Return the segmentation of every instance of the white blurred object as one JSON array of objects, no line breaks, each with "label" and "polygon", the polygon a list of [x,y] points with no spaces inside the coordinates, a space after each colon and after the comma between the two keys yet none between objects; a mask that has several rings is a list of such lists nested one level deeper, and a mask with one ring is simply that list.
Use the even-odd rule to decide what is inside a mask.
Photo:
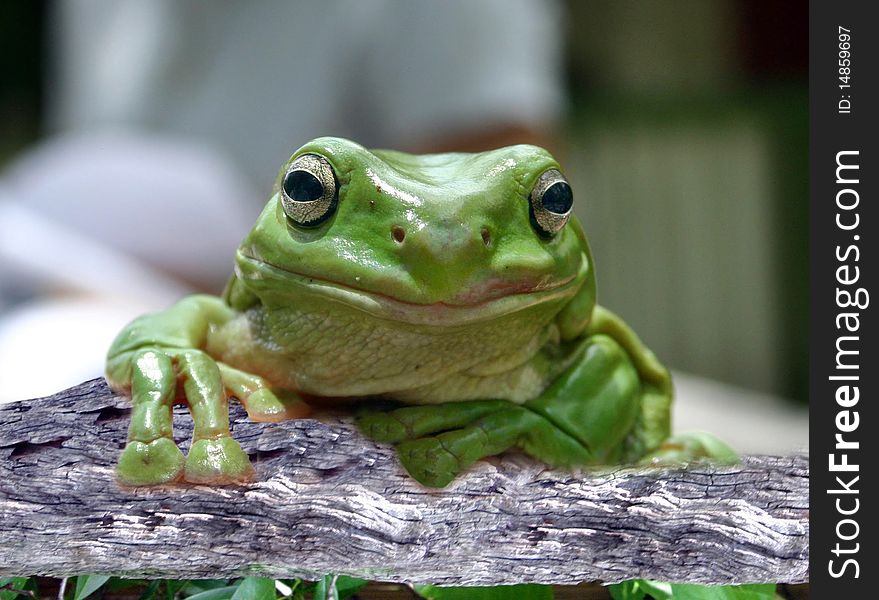
[{"label": "white blurred object", "polygon": [[808,449],[808,409],[804,406],[800,407],[774,395],[758,392],[693,375],[675,372],[673,376],[676,394],[673,410],[673,432],[699,430],[713,433],[728,443],[738,452],[752,454],[787,454]]},{"label": "white blurred object", "polygon": [[[182,137],[120,131],[105,131],[63,136],[44,143],[20,156],[2,175],[7,217],[3,216],[5,232],[17,235],[14,241],[5,241],[5,256],[15,255],[33,265],[38,259],[47,268],[59,262],[70,275],[105,279],[106,285],[123,291],[130,281],[115,280],[91,261],[91,254],[79,255],[80,251],[93,252],[97,244],[142,266],[216,292],[230,273],[233,252],[254,221],[263,200],[232,164],[213,148]],[[55,239],[60,227],[66,230],[61,239]],[[72,235],[80,235],[79,241],[68,239]],[[23,254],[39,255],[39,259],[29,258]],[[96,280],[88,285],[105,286]],[[26,220],[26,229],[18,229]]]},{"label": "white blurred object", "polygon": [[[9,203],[0,205],[0,263],[6,272],[1,286],[14,287],[13,276],[19,285],[102,295],[109,298],[125,298],[146,306],[159,306],[188,292],[188,287],[91,238],[82,235],[67,227],[42,218],[37,212]],[[0,333],[0,347],[5,343]]]},{"label": "white blurred object", "polygon": [[232,270],[235,249],[252,224],[257,212],[256,193],[228,161],[206,146],[179,138],[117,131],[66,136],[42,145],[19,158],[3,175],[0,185],[0,301],[12,303],[12,309],[0,314],[0,399],[9,400],[45,395],[101,374],[107,347],[121,327],[141,313],[162,309],[197,289],[219,292]]},{"label": "white blurred object", "polygon": [[0,403],[48,395],[102,374],[107,349],[115,336],[125,324],[140,314],[163,308],[191,291],[188,287],[127,256],[24,208],[9,203],[0,205],[0,265],[3,275],[0,287],[47,289],[61,295],[32,300],[0,314]]},{"label": "white blurred object", "polygon": [[6,313],[0,323],[0,403],[46,396],[102,375],[106,351],[122,327],[136,316],[157,307],[128,300],[93,297],[82,297],[38,301]]},{"label": "white blurred object", "polygon": [[51,38],[55,70],[49,77],[51,89],[49,112],[56,129],[83,130],[116,125],[185,134],[205,140],[229,153],[262,191],[268,189],[281,162],[308,139],[324,135],[346,136],[370,147],[407,148],[475,127],[481,131],[511,124],[541,127],[558,119],[563,106],[560,6],[555,0],[405,0],[256,1],[214,0],[208,8],[199,0],[84,0],[54,3]]}]

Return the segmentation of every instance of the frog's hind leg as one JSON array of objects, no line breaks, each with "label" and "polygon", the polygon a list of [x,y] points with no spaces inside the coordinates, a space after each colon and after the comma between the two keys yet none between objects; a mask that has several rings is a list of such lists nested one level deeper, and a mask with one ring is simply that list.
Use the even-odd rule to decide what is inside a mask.
[{"label": "frog's hind leg", "polygon": [[193,441],[185,463],[184,479],[190,483],[219,484],[245,483],[253,479],[254,471],[249,459],[236,440],[232,438],[229,426],[228,403],[220,371],[215,361],[201,350],[184,350],[175,355],[179,374],[183,382],[183,390],[192,415],[194,426]]},{"label": "frog's hind leg", "polygon": [[519,447],[532,456],[556,466],[567,466],[592,462],[593,456],[584,445],[536,412],[505,400],[483,400],[405,407],[386,412],[368,411],[359,416],[358,425],[367,436],[377,441],[396,444],[396,449],[402,464],[413,478],[428,487],[443,487],[479,459],[499,454],[514,447]]},{"label": "frog's hind leg", "polygon": [[119,482],[128,485],[156,485],[179,479],[184,469],[185,458],[173,440],[172,407],[176,393],[176,373],[170,357],[161,351],[153,349],[141,349],[131,357],[132,373],[131,377],[133,406],[127,444],[119,459],[116,471]]},{"label": "frog's hind leg", "polygon": [[511,403],[501,400],[471,401],[405,407],[385,412],[371,410],[365,411],[358,416],[358,425],[365,435],[378,442],[397,443],[466,426],[476,420],[494,412],[508,408]]},{"label": "frog's hind leg", "polygon": [[259,376],[236,369],[222,362],[216,362],[225,388],[241,402],[248,414],[249,419],[256,422],[276,422],[306,417],[310,412],[310,408],[295,392],[289,391],[274,392],[267,381]]},{"label": "frog's hind leg", "polygon": [[[550,422],[532,411],[502,400],[500,405],[482,417],[467,422],[467,426],[431,436],[403,441],[396,446],[401,462],[411,476],[424,485],[432,487],[443,487],[449,483],[461,472],[479,459],[499,454],[514,447],[520,447],[533,456],[547,460],[560,456],[566,457],[564,463],[576,464],[589,461],[588,451],[574,439],[555,428]],[[454,405],[443,405],[450,408]]]}]

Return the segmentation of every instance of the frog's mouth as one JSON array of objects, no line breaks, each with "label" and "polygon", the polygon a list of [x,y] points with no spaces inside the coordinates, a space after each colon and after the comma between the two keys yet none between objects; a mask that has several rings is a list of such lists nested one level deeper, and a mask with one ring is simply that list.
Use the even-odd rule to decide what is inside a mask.
[{"label": "frog's mouth", "polygon": [[[236,274],[257,292],[292,294],[303,297],[313,295],[358,309],[379,318],[422,325],[461,325],[494,319],[542,304],[565,301],[574,295],[588,275],[588,260],[582,260],[578,272],[562,279],[530,285],[511,285],[486,291],[484,295],[472,292],[462,296],[462,303],[437,302],[422,304],[407,301],[379,292],[353,287],[349,284],[294,272],[248,255],[238,250],[236,264]],[[284,282],[284,288],[276,287],[279,280]]]}]

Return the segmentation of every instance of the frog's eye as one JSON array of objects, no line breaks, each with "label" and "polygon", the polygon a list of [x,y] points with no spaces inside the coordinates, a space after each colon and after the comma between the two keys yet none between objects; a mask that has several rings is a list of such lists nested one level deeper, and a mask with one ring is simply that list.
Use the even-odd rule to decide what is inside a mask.
[{"label": "frog's eye", "polygon": [[312,227],[319,225],[332,215],[336,208],[338,198],[336,178],[332,166],[324,157],[314,154],[303,154],[292,162],[283,178],[281,196],[282,206],[287,217],[299,226]]},{"label": "frog's eye", "polygon": [[562,229],[569,219],[573,203],[573,197],[571,187],[561,173],[556,169],[548,169],[538,178],[530,195],[530,213],[532,224],[542,236],[552,236]]}]

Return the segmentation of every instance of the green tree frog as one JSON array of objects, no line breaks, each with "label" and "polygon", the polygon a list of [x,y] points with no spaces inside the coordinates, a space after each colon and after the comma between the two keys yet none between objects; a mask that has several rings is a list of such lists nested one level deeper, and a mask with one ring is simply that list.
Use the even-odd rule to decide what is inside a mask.
[{"label": "green tree frog", "polygon": [[[705,433],[669,438],[672,383],[668,371],[620,318],[596,303],[595,268],[584,231],[573,213],[573,193],[556,160],[541,147],[519,145],[477,154],[456,153],[421,155],[367,149],[346,139],[318,138],[301,147],[280,171],[273,195],[236,254],[234,273],[221,297],[193,294],[165,311],[137,318],[118,335],[107,355],[106,378],[115,390],[132,395],[133,409],[127,443],[118,462],[117,478],[126,485],[153,485],[176,481],[221,485],[247,482],[255,476],[249,458],[230,433],[227,398],[237,398],[254,422],[302,418],[315,403],[344,400],[360,405],[359,426],[370,438],[394,445],[404,467],[421,484],[441,488],[479,459],[516,448],[554,467],[711,458],[722,460],[735,458],[728,446]],[[185,457],[172,438],[172,404],[187,403],[194,422],[193,444]],[[388,410],[363,408],[376,398],[397,403]]]}]

